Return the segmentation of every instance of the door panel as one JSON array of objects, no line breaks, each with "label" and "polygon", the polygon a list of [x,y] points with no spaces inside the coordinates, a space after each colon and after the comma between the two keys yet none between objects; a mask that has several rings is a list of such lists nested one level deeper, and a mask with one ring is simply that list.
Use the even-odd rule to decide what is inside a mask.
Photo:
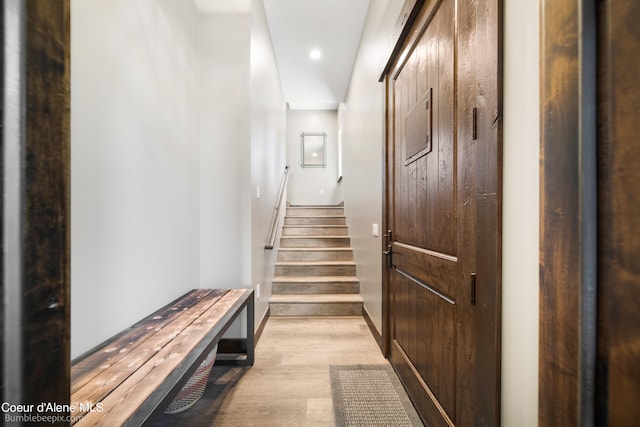
[{"label": "door panel", "polygon": [[[397,211],[397,240],[404,243],[455,257],[457,244],[456,233],[455,190],[454,131],[454,99],[453,0],[446,0],[440,4],[421,38],[394,82],[396,105],[395,139],[399,142],[395,147],[397,163],[395,188],[396,200],[401,206]],[[426,111],[423,122],[429,120],[428,147],[419,158],[412,157],[415,151],[407,148],[417,145],[413,140],[423,132],[413,132],[413,114],[416,109]]]},{"label": "door panel", "polygon": [[[455,413],[455,385],[449,380],[454,377],[455,369],[455,351],[456,343],[455,336],[456,306],[455,302],[440,294],[434,289],[428,287],[414,278],[401,274],[396,280],[396,292],[404,296],[396,306],[397,310],[407,312],[407,319],[411,320],[412,327],[402,330],[401,334],[396,335],[396,341],[402,348],[406,355],[413,363],[421,379],[437,397],[447,413]],[[408,344],[405,348],[402,343]]]},{"label": "door panel", "polygon": [[[485,69],[488,85],[478,87],[477,52],[473,48],[477,40],[477,19],[484,19],[483,25],[489,26],[488,17],[478,18],[475,11],[483,5],[458,4],[458,0],[440,0],[425,3],[386,78],[388,110],[386,222],[394,233],[390,240],[392,259],[384,274],[388,291],[389,343],[391,360],[423,419],[429,426],[452,425],[499,425],[499,314],[496,309],[499,305],[499,239],[498,136],[499,120],[487,121],[496,117],[498,76],[497,63]],[[482,286],[483,306],[475,306],[474,282]],[[482,152],[494,157],[480,165],[478,145],[486,145]],[[497,26],[497,9],[489,8],[493,23]],[[478,185],[478,178],[490,175],[496,178]],[[482,269],[477,266],[478,253],[484,251]],[[480,233],[493,236],[485,241],[477,241]],[[478,220],[488,228],[478,231]],[[489,49],[499,50],[496,41]],[[489,381],[479,385],[477,378]]]}]

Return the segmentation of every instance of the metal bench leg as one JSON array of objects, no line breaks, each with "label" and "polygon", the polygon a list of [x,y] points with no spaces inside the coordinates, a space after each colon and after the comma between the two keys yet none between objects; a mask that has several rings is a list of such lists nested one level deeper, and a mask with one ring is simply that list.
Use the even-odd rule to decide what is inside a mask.
[{"label": "metal bench leg", "polygon": [[252,292],[247,304],[247,364],[253,367],[255,354],[254,348],[255,344],[254,337],[255,322],[254,301],[254,293]]}]

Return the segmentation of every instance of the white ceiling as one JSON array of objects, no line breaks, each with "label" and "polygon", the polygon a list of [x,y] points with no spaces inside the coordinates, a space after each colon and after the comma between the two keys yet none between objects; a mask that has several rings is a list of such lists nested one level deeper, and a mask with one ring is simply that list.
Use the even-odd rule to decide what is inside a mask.
[{"label": "white ceiling", "polygon": [[[344,100],[349,83],[370,0],[264,0],[265,9],[275,54],[283,87],[284,96],[291,109],[337,109],[339,103]],[[309,52],[313,49],[319,49],[323,56],[316,62],[309,57]]]},{"label": "white ceiling", "polygon": [[193,0],[199,11],[203,13],[241,13],[250,12],[251,0]]},{"label": "white ceiling", "polygon": [[[337,109],[339,103],[345,99],[370,0],[263,0],[285,99],[291,109]],[[194,0],[200,12],[234,13],[250,11],[251,0]],[[309,57],[309,52],[313,49],[319,49],[323,56],[316,62]]]}]

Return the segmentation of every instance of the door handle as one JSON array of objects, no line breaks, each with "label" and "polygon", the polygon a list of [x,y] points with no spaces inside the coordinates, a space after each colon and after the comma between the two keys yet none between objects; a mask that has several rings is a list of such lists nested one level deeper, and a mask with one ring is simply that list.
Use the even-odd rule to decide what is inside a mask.
[{"label": "door handle", "polygon": [[390,269],[392,266],[392,245],[388,245],[388,249],[387,250],[382,252],[387,258],[388,266]]}]

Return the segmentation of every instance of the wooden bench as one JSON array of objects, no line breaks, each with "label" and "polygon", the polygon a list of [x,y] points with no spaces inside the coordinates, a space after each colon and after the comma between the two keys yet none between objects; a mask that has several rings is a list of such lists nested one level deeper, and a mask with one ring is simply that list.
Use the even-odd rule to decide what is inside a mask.
[{"label": "wooden bench", "polygon": [[139,426],[161,414],[245,307],[247,314],[247,350],[243,364],[253,365],[254,355],[254,304],[253,291],[248,289],[218,290],[200,290],[192,291],[73,361],[71,369],[71,406],[72,423],[78,426],[91,425],[104,425],[108,426],[131,425]]}]

